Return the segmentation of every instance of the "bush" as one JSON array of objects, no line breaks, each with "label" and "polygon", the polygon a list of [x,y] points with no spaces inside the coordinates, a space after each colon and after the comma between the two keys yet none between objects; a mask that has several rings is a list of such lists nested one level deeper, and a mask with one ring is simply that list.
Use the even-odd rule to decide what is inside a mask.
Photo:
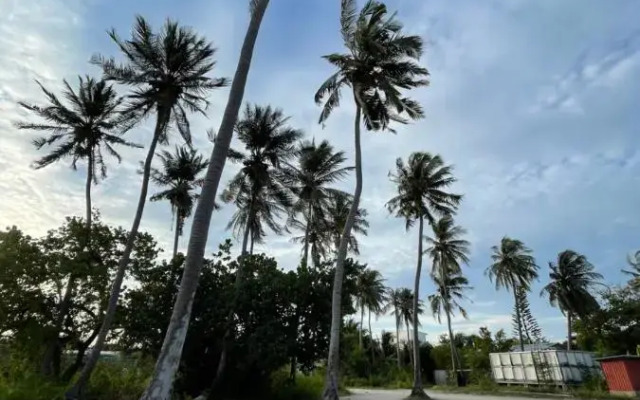
[{"label": "bush", "polygon": [[296,378],[295,383],[290,381],[287,369],[281,369],[272,374],[271,381],[271,400],[318,400],[321,398],[324,382],[323,374],[319,373],[315,373],[308,375],[303,375],[299,374]]},{"label": "bush", "polygon": [[88,390],[88,398],[98,400],[136,400],[141,396],[147,385],[153,371],[153,364],[150,360],[136,359],[127,359],[115,362],[102,362],[98,364],[91,377]]},{"label": "bush", "polygon": [[7,400],[62,400],[65,390],[65,386],[49,382],[35,372],[33,365],[24,358],[14,355],[9,355],[0,361],[0,399]]}]

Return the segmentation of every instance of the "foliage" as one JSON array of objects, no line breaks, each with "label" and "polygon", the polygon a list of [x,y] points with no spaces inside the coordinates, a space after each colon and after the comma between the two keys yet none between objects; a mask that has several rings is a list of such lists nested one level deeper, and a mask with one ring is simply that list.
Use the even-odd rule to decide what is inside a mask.
[{"label": "foliage", "polygon": [[514,310],[512,318],[513,333],[515,337],[519,334],[518,330],[521,326],[527,341],[529,344],[538,343],[542,340],[542,331],[531,311],[526,291],[523,288],[519,287],[516,292],[516,297],[517,299],[514,305]]}]

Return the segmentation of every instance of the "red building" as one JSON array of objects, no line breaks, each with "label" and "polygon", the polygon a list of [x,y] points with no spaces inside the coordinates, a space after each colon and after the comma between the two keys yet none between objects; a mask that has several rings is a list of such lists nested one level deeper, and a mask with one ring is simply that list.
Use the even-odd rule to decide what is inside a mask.
[{"label": "red building", "polygon": [[640,356],[622,355],[618,356],[606,357],[598,359],[607,382],[610,393],[615,394],[629,395],[630,396],[640,395]]}]

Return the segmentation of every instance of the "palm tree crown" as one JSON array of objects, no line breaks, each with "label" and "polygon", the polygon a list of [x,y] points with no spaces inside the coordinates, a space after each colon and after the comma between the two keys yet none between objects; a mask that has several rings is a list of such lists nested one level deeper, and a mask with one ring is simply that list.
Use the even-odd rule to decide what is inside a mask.
[{"label": "palm tree crown", "polygon": [[550,270],[549,277],[551,281],[541,290],[541,295],[548,295],[550,303],[554,306],[558,306],[563,313],[571,313],[583,317],[599,307],[597,301],[591,293],[591,289],[603,278],[601,274],[594,272],[594,266],[587,260],[585,256],[577,253],[571,250],[566,250],[558,254],[557,264],[549,263]]},{"label": "palm tree crown", "polygon": [[461,306],[460,301],[466,298],[464,291],[471,289],[467,278],[458,273],[456,274],[449,274],[442,278],[439,274],[433,278],[437,288],[435,293],[429,296],[429,300],[432,312],[439,323],[441,322],[441,317],[443,312],[453,316],[456,308],[465,319],[468,318],[466,310]]},{"label": "palm tree crown", "polygon": [[538,277],[537,266],[529,248],[524,245],[520,240],[504,237],[501,242],[500,247],[496,246],[492,247],[493,252],[492,256],[493,264],[485,271],[491,281],[495,283],[496,288],[514,289],[518,287],[528,290],[532,281]]},{"label": "palm tree crown", "polygon": [[168,19],[159,33],[155,33],[143,17],[137,16],[131,39],[123,40],[113,30],[108,33],[126,57],[126,64],[118,64],[114,58],[106,58],[97,54],[91,61],[102,68],[106,79],[135,87],[134,91],[130,94],[130,110],[141,117],[155,111],[158,116],[157,132],[160,143],[167,143],[166,128],[173,122],[186,143],[191,143],[190,125],[187,116],[187,111],[203,113],[208,105],[205,95],[210,90],[228,85],[226,78],[212,78],[206,75],[216,66],[213,58],[215,51],[212,45],[189,28],[178,26],[177,22]]},{"label": "palm tree crown", "polygon": [[[185,147],[176,147],[174,154],[164,150],[158,155],[163,165],[162,170],[153,169],[151,177],[154,182],[165,189],[151,196],[150,201],[168,200],[171,206],[172,213],[176,218],[176,240],[175,244],[177,245],[177,239],[182,233],[185,221],[191,214],[197,198],[198,198],[197,189],[202,186],[204,180],[198,176],[208,167],[208,161],[204,159],[202,155],[198,154],[196,150]],[[174,248],[174,257],[176,251]]]},{"label": "palm tree crown", "polygon": [[468,257],[469,251],[469,241],[460,238],[466,234],[466,230],[460,227],[455,225],[451,216],[445,216],[437,221],[432,227],[434,233],[434,237],[426,237],[426,241],[429,246],[425,252],[429,254],[433,261],[432,276],[441,275],[444,270],[453,274],[458,274],[461,270],[461,262],[466,264],[470,261]]},{"label": "palm tree crown", "polygon": [[[397,304],[398,308],[393,310],[392,313],[399,321],[403,321],[406,325],[413,325],[416,321],[420,326],[419,319],[414,317],[413,302],[414,295],[410,288],[400,288],[394,290],[391,296],[393,303]],[[419,300],[418,313],[416,314],[420,315],[424,312],[422,300]]]},{"label": "palm tree crown", "polygon": [[123,98],[118,96],[114,88],[102,80],[97,81],[90,77],[78,77],[79,85],[77,93],[65,79],[63,96],[67,99],[67,105],[60,101],[56,95],[38,82],[50,105],[42,106],[20,102],[21,106],[44,120],[43,124],[20,122],[16,125],[21,129],[25,129],[51,132],[50,136],[37,138],[33,142],[37,150],[50,145],[59,144],[52,152],[37,160],[33,165],[37,170],[65,158],[70,158],[72,168],[76,169],[78,160],[87,160],[92,181],[97,182],[97,172],[98,168],[103,179],[107,172],[103,151],[121,161],[121,157],[113,146],[122,145],[130,147],[141,147],[123,139],[121,135],[131,127],[131,120],[122,113],[125,103]]},{"label": "palm tree crown", "polygon": [[389,211],[405,219],[408,230],[418,218],[425,218],[430,224],[434,225],[436,216],[445,216],[454,214],[463,196],[446,192],[445,189],[456,181],[452,174],[452,166],[446,166],[439,155],[433,156],[429,153],[417,152],[411,154],[406,165],[400,157],[396,162],[396,173],[391,175],[391,180],[397,185],[398,195],[392,198],[387,204]]},{"label": "palm tree crown", "polygon": [[232,202],[238,207],[227,227],[238,236],[247,229],[252,241],[260,242],[266,234],[264,224],[276,233],[280,233],[282,228],[277,220],[292,204],[291,196],[285,184],[282,169],[284,165],[295,153],[295,143],[302,137],[302,132],[287,125],[288,118],[284,116],[282,110],[265,107],[247,105],[242,119],[237,123],[236,128],[239,140],[245,145],[246,153],[230,150],[230,159],[243,165],[220,196],[225,203]]},{"label": "palm tree crown", "polygon": [[344,44],[348,51],[344,54],[335,53],[322,57],[339,69],[322,84],[315,96],[316,103],[324,105],[319,122],[325,122],[334,108],[340,105],[340,90],[345,86],[351,87],[357,105],[362,111],[362,117],[368,130],[388,130],[390,121],[405,123],[409,119],[417,119],[423,117],[423,110],[417,102],[402,95],[400,91],[427,85],[428,71],[415,62],[421,57],[423,44],[420,36],[407,36],[402,33],[403,25],[392,16],[386,19],[387,9],[384,4],[373,0],[369,0],[358,14],[355,0],[342,0],[342,10],[340,19],[341,31]]},{"label": "palm tree crown", "polygon": [[383,310],[383,306],[386,300],[387,289],[384,284],[385,280],[379,271],[370,269],[366,269],[360,273],[356,281],[357,292],[355,296],[357,307],[363,309],[367,309],[375,313],[379,313]]},{"label": "palm tree crown", "polygon": [[[327,217],[327,210],[333,197],[338,196],[346,196],[345,192],[328,186],[338,181],[342,180],[353,167],[343,167],[342,165],[346,159],[343,151],[335,151],[328,141],[324,140],[318,146],[314,141],[300,143],[295,164],[287,163],[283,171],[286,184],[293,192],[296,198],[291,208],[289,225],[296,227],[306,232],[303,238],[305,260],[306,260],[310,238],[314,226],[319,227]],[[316,248],[315,255],[319,255]],[[318,240],[314,240],[317,246]],[[301,216],[303,221],[298,220]]]}]

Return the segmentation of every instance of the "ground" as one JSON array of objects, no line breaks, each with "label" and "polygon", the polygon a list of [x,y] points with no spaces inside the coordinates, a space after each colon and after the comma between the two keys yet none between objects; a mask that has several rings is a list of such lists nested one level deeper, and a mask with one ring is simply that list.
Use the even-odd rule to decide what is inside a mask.
[{"label": "ground", "polygon": [[[342,397],[345,400],[403,400],[410,394],[410,390],[388,390],[366,389],[350,389],[351,395]],[[465,394],[450,394],[438,392],[427,391],[427,394],[434,400],[504,400],[508,397],[502,396],[469,395]],[[530,400],[530,397],[513,397],[509,396],[508,398],[512,400]]]}]

